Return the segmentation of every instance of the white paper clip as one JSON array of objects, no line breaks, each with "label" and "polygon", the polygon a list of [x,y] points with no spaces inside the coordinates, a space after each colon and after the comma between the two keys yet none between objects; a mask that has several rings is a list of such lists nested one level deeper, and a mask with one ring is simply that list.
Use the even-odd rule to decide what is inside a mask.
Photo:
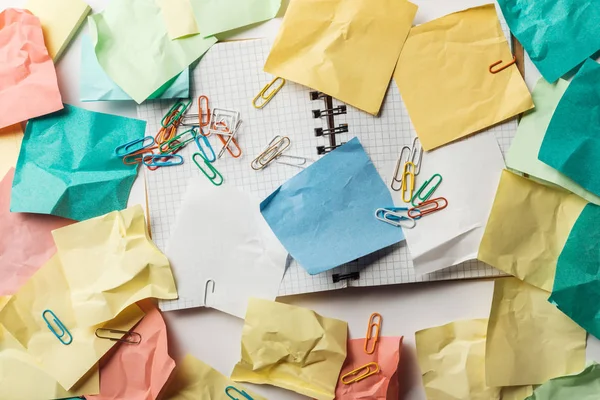
[{"label": "white paper clip", "polygon": [[416,225],[416,220],[408,216],[408,208],[380,208],[376,210],[375,215],[376,219],[396,227],[400,227],[410,229],[414,228]]}]

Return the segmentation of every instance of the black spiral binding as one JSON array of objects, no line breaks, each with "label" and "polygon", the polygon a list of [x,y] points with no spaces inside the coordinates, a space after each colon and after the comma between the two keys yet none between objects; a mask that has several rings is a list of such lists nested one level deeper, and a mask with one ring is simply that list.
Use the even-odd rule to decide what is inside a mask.
[{"label": "black spiral binding", "polygon": [[333,282],[333,283],[337,283],[343,280],[356,280],[360,279],[360,273],[358,272],[351,272],[353,273],[345,274],[333,274],[332,278]]},{"label": "black spiral binding", "polygon": [[347,133],[349,130],[348,124],[341,124],[336,127],[335,118],[337,116],[347,114],[347,106],[343,105],[336,107],[333,106],[333,98],[323,93],[315,91],[311,91],[310,96],[312,101],[322,99],[325,104],[325,110],[312,110],[313,118],[326,118],[327,122],[327,128],[315,128],[314,132],[316,137],[327,137],[329,141],[329,146],[317,146],[317,154],[322,155],[330,152],[345,143],[337,143],[336,134]]}]

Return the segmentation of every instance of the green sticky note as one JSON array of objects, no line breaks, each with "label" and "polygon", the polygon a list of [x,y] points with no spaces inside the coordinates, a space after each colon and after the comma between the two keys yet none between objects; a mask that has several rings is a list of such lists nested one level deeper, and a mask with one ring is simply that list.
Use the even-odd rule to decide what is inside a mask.
[{"label": "green sticky note", "polygon": [[88,17],[90,32],[98,61],[108,76],[126,93],[138,103],[143,102],[166,83],[203,55],[216,41],[215,37],[203,38],[201,34],[173,40],[169,38],[165,22],[160,9],[154,0],[128,0],[126,1],[111,1],[103,12]]},{"label": "green sticky note", "polygon": [[600,207],[589,203],[582,212],[572,228],[566,243],[558,259],[553,288],[549,300],[553,303],[565,314],[591,334],[600,339],[600,224]]},{"label": "green sticky note", "polygon": [[568,177],[588,191],[600,196],[600,65],[589,58],[576,75],[562,97],[555,111],[544,138],[538,156],[539,160],[562,173]]},{"label": "green sticky note", "polygon": [[214,35],[274,18],[277,14],[281,5],[281,0],[191,0],[192,5],[201,36],[205,37]]},{"label": "green sticky note", "polygon": [[134,119],[89,111],[68,105],[61,111],[31,120],[27,124],[15,173],[11,195],[11,211],[54,215],[75,220],[84,220],[126,208],[130,191],[137,174],[137,165],[124,165],[122,158],[115,156],[115,147],[144,137],[146,122]]},{"label": "green sticky note", "polygon": [[507,168],[527,174],[546,183],[551,183],[566,189],[590,202],[600,205],[600,197],[594,195],[566,176],[555,169],[538,160],[538,154],[548,127],[557,106],[568,86],[568,82],[561,79],[554,84],[549,83],[540,77],[532,94],[536,109],[527,112],[521,120],[506,159]]},{"label": "green sticky note", "polygon": [[597,400],[600,396],[600,365],[595,362],[576,375],[565,376],[552,379],[535,389],[534,393],[524,400]]}]

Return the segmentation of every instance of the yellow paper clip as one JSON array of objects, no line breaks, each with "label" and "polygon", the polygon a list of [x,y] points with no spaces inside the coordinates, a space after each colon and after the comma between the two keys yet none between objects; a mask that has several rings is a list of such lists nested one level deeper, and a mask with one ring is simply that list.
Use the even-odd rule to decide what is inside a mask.
[{"label": "yellow paper clip", "polygon": [[[362,380],[379,372],[380,368],[378,364],[374,362],[371,362],[350,372],[346,374],[341,377],[341,382],[346,385],[361,381]],[[346,378],[351,378],[349,380]]]},{"label": "yellow paper clip", "polygon": [[[414,162],[405,162],[402,177],[403,177],[402,182],[402,200],[406,203],[410,203],[412,199],[415,186],[415,172],[416,168]],[[406,196],[408,193],[408,199]],[[409,183],[406,181],[410,181]]]},{"label": "yellow paper clip", "polygon": [[[373,313],[370,317],[367,331],[364,343],[364,351],[368,354],[374,354],[380,334],[382,321],[383,320],[381,315],[377,313]],[[373,344],[369,350],[369,344],[372,340]]]},{"label": "yellow paper clip", "polygon": [[[258,95],[254,98],[252,102],[253,106],[257,109],[261,109],[267,105],[271,100],[281,89],[285,84],[286,80],[280,77],[274,79],[261,90]],[[275,88],[270,91],[269,90],[275,86],[279,80],[280,82]],[[259,104],[258,100],[263,100]]]}]

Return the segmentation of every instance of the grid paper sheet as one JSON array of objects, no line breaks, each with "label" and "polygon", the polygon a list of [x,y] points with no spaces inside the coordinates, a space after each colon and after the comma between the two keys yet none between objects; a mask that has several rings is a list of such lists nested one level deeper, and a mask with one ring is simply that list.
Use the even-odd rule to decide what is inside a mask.
[{"label": "grid paper sheet", "polygon": [[[327,138],[314,137],[314,127],[326,127],[326,119],[313,119],[311,110],[324,108],[323,100],[310,101],[310,88],[288,82],[267,107],[261,110],[254,109],[250,101],[272,77],[261,70],[270,50],[270,43],[265,40],[217,43],[203,58],[193,73],[192,80],[194,101],[189,112],[198,112],[197,98],[201,95],[209,96],[211,109],[217,107],[240,111],[243,122],[238,139],[244,154],[239,160],[226,155],[213,164],[224,176],[225,181],[264,199],[283,183],[299,172],[298,168],[274,163],[262,171],[251,170],[250,163],[276,135],[289,136],[292,144],[285,154],[317,159],[316,146],[328,144]],[[279,292],[280,296],[329,290],[355,286],[372,286],[427,281],[500,276],[500,272],[478,261],[472,261],[427,275],[416,276],[406,244],[402,242],[351,263],[312,277],[291,258]],[[386,183],[390,182],[401,147],[412,143],[415,133],[397,88],[392,80],[379,117],[374,117],[348,106],[348,114],[336,116],[336,124],[349,123],[349,133],[338,135],[338,142],[358,137]],[[180,152],[186,161],[181,166],[146,172],[151,227],[155,243],[164,252],[191,176],[203,176],[191,159],[191,155],[198,150],[193,142]],[[162,118],[172,106],[172,101],[160,101],[146,102],[138,107],[138,117],[148,121],[147,134],[153,136],[158,132]],[[503,152],[507,151],[517,126],[514,120],[492,128]],[[170,310],[200,306],[180,292],[180,300],[161,302],[161,309]],[[360,280],[333,283],[332,274],[347,273],[360,270]],[[221,142],[212,135],[209,140],[217,153],[221,147]],[[198,212],[226,212],[215,205],[215,210],[198,210]],[[342,104],[334,100],[334,105]]]}]

